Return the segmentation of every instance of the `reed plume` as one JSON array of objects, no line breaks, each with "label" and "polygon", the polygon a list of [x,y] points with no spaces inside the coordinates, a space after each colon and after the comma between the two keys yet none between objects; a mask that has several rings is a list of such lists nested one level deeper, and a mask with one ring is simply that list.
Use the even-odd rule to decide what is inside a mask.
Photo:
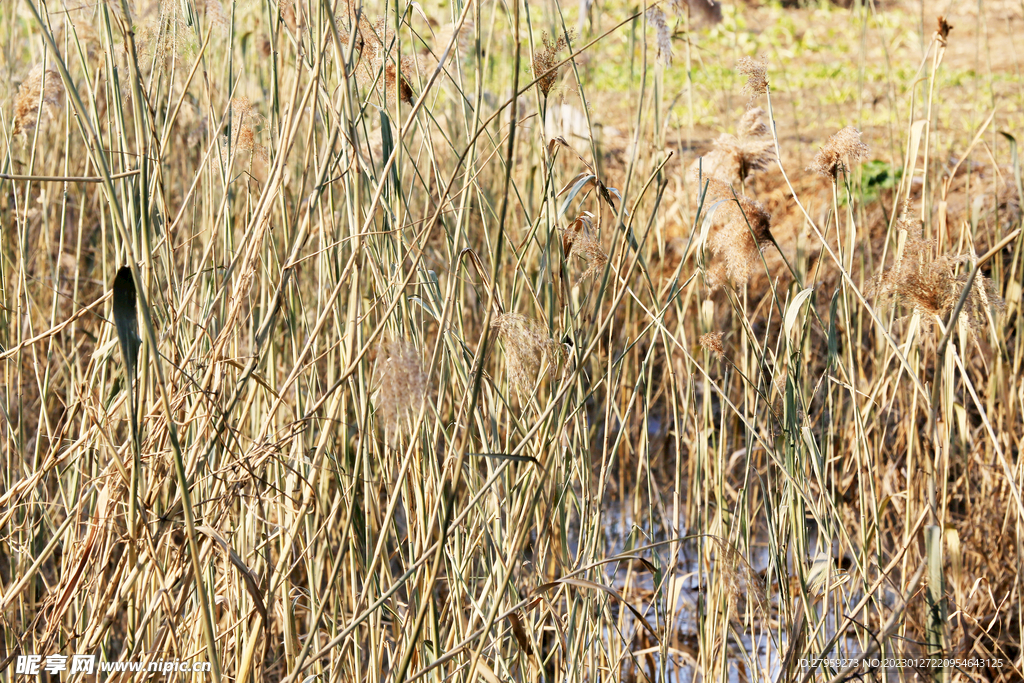
[{"label": "reed plume", "polygon": [[722,342],[723,332],[711,332],[702,335],[699,339],[700,346],[720,359],[724,357],[724,348]]},{"label": "reed plume", "polygon": [[35,130],[41,107],[47,118],[53,120],[57,118],[64,99],[65,90],[59,73],[54,66],[44,68],[41,63],[34,66],[20,87],[14,103],[14,135],[22,134],[29,135]]},{"label": "reed plume", "polygon": [[423,362],[422,354],[411,341],[404,340],[392,340],[381,344],[378,353],[378,364],[375,372],[379,389],[376,404],[383,417],[386,428],[389,433],[410,433],[429,390],[429,376]]},{"label": "reed plume", "polygon": [[759,96],[767,93],[769,85],[767,77],[767,59],[763,57],[756,59],[749,57],[744,57],[738,60],[737,69],[739,72],[747,77],[747,82],[744,87],[744,92],[749,94],[751,103]]},{"label": "reed plume", "polygon": [[774,144],[765,121],[766,113],[759,107],[748,110],[740,120],[736,135],[722,134],[713,144],[713,150],[693,164],[694,169],[699,162],[703,174],[729,183],[738,182],[742,184],[752,173],[766,170],[775,157]]},{"label": "reed plume", "polygon": [[249,98],[242,96],[231,99],[231,115],[230,148],[237,158],[255,158],[265,162],[268,158],[268,153],[266,148],[258,142],[258,136],[259,128],[264,124],[264,119],[255,109]]},{"label": "reed plume", "polygon": [[656,34],[656,42],[658,50],[658,58],[666,65],[672,64],[672,48],[671,41],[672,31],[668,24],[666,16],[660,7],[653,7],[647,11],[647,20],[655,28]]},{"label": "reed plume", "polygon": [[[909,217],[906,206],[897,224],[898,232],[906,236],[903,251],[897,257],[894,265],[876,278],[871,289],[880,307],[887,309],[902,305],[920,314],[923,329],[930,329],[936,319],[945,320],[962,295],[967,279],[967,273],[958,269],[970,260],[967,255],[935,254],[935,242],[920,237],[920,223]],[[988,278],[978,272],[959,317],[959,321],[975,338],[985,326],[991,309],[1000,310],[1006,305]]]},{"label": "reed plume", "polygon": [[546,98],[558,78],[559,69],[554,67],[559,61],[556,55],[568,47],[570,41],[574,39],[574,34],[571,30],[556,40],[552,41],[546,32],[542,34],[542,42],[545,47],[535,53],[533,61],[533,75],[538,78],[537,87]]},{"label": "reed plume", "polygon": [[829,138],[816,155],[810,169],[821,175],[830,179],[835,182],[841,171],[849,172],[851,163],[866,158],[869,150],[868,146],[861,141],[861,132],[851,126],[847,126]]},{"label": "reed plume", "polygon": [[576,285],[602,270],[607,263],[608,257],[594,231],[592,216],[589,212],[582,212],[562,234],[563,250],[567,258],[574,255],[587,262],[587,269],[576,279]]},{"label": "reed plume", "polygon": [[528,397],[532,392],[541,370],[546,364],[549,374],[553,376],[558,362],[564,354],[564,347],[556,340],[550,337],[545,329],[537,322],[519,314],[506,313],[498,316],[491,326],[497,330],[505,351],[506,369],[510,383],[521,398]]},{"label": "reed plume", "polygon": [[738,286],[747,283],[753,265],[766,247],[775,242],[770,230],[770,215],[761,203],[746,196],[736,195],[728,184],[721,180],[712,177],[701,179],[705,211],[714,210],[707,246],[713,257],[707,271],[707,283],[713,290],[728,283]]}]

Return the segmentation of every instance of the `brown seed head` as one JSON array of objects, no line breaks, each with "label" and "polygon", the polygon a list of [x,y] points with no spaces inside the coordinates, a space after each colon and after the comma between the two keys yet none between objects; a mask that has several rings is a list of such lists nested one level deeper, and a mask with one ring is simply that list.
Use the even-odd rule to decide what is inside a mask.
[{"label": "brown seed head", "polygon": [[231,99],[231,148],[236,157],[243,159],[256,158],[265,162],[268,156],[266,148],[258,142],[259,129],[264,124],[264,119],[255,109],[251,101],[246,97],[242,96]]},{"label": "brown seed head", "polygon": [[867,157],[869,149],[861,140],[861,132],[851,126],[847,126],[829,138],[827,142],[816,155],[810,169],[825,177],[835,181],[842,170],[849,172],[850,164]]},{"label": "brown seed head", "polygon": [[407,77],[416,67],[416,61],[409,57],[404,57],[401,61],[401,74],[395,64],[389,64],[385,67],[384,86],[388,102],[393,104],[397,101],[412,104],[413,92]]},{"label": "brown seed head", "polygon": [[763,581],[747,561],[731,543],[721,537],[711,536],[712,544],[716,550],[716,558],[719,572],[724,581],[728,591],[728,597],[730,604],[736,605],[742,597],[753,602],[762,616],[767,616],[769,605]]},{"label": "brown seed head", "polygon": [[947,43],[949,33],[954,27],[948,23],[945,16],[940,15],[937,19],[937,30],[936,34],[939,41],[944,47]]},{"label": "brown seed head", "polygon": [[704,210],[709,211],[715,206],[708,241],[708,247],[713,259],[708,268],[707,279],[709,286],[714,289],[730,281],[735,285],[741,285],[747,282],[752,267],[759,258],[760,252],[774,242],[770,229],[770,215],[761,203],[742,195],[736,195],[728,184],[711,176],[702,180],[708,186],[704,201]]},{"label": "brown seed head", "polygon": [[603,249],[599,240],[593,233],[592,221],[582,214],[572,225],[563,232],[563,246],[566,250],[567,255],[574,255],[584,260],[587,264],[587,269],[576,279],[576,284],[603,270],[608,260],[607,254]]},{"label": "brown seed head", "polygon": [[549,374],[553,376],[559,359],[564,355],[564,347],[557,341],[548,335],[546,329],[537,322],[515,313],[506,313],[498,316],[491,326],[497,330],[505,350],[506,370],[511,384],[521,398],[530,396],[538,379],[540,371],[546,362]]},{"label": "brown seed head", "polygon": [[[737,135],[723,134],[713,143],[713,150],[700,159],[700,170],[703,175],[717,178],[728,183],[738,182],[743,183],[752,173],[765,170],[775,158],[773,141],[768,135],[768,128],[764,120],[765,114],[762,109],[756,108],[747,111],[738,126]],[[697,162],[691,167],[697,169]]]},{"label": "brown seed head", "polygon": [[703,335],[699,338],[699,344],[707,351],[720,358],[724,358],[724,348],[722,344],[723,332],[711,332]]},{"label": "brown seed head", "polygon": [[391,433],[410,432],[419,413],[429,388],[429,377],[424,365],[422,355],[412,342],[405,340],[393,340],[382,344],[378,352],[378,361],[376,373],[380,387],[376,405],[383,415],[386,429]]},{"label": "brown seed head", "polygon": [[[909,216],[909,207],[905,206],[897,225],[899,234],[905,235],[904,247],[892,267],[876,278],[870,290],[881,308],[890,309],[898,305],[906,306],[921,314],[922,327],[928,329],[937,318],[944,322],[958,301],[966,285],[967,273],[963,266],[970,260],[967,256],[946,254],[936,256],[934,241],[920,238],[920,224]],[[1005,302],[996,292],[990,280],[979,273],[976,277],[963,307],[959,321],[974,337],[985,327],[990,309],[1000,310],[1005,307]]]},{"label": "brown seed head", "polygon": [[747,77],[747,82],[743,90],[750,95],[752,101],[758,96],[766,93],[768,89],[769,85],[767,77],[767,59],[763,57],[759,59],[755,59],[748,57],[743,57],[738,61],[737,68],[739,72]]},{"label": "brown seed head", "polygon": [[542,42],[545,47],[535,53],[533,63],[533,73],[535,78],[539,78],[537,85],[542,94],[546,97],[558,78],[558,69],[553,67],[560,61],[557,57],[558,53],[567,48],[569,42],[574,39],[574,32],[571,30],[554,41],[551,41],[547,33],[542,33]]},{"label": "brown seed head", "polygon": [[43,64],[36,64],[20,87],[15,101],[14,112],[14,134],[31,134],[35,128],[41,105],[48,119],[52,120],[57,118],[64,99],[65,90],[59,73],[55,67],[49,65],[44,71]]}]

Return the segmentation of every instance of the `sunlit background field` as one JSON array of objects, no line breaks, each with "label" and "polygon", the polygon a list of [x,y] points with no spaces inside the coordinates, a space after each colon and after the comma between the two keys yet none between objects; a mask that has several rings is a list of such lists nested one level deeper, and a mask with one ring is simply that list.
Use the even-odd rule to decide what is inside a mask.
[{"label": "sunlit background field", "polygon": [[[1024,134],[1024,3],[1000,1],[763,4],[578,2],[261,0],[4,0],[0,22],[0,681],[29,680],[16,670],[29,654],[43,656],[40,680],[339,681],[719,682],[868,680],[1022,681],[1024,352],[1021,138]],[[46,672],[47,657],[81,654],[107,662],[211,664],[208,674]]]}]

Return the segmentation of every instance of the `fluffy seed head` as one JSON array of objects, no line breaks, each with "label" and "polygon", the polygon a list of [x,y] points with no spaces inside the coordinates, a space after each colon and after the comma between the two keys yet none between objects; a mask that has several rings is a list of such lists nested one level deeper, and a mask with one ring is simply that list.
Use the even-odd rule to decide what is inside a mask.
[{"label": "fluffy seed head", "polygon": [[713,258],[707,270],[708,286],[715,289],[731,281],[735,285],[745,284],[749,278],[752,266],[757,262],[761,251],[773,242],[770,226],[770,215],[761,203],[742,195],[736,195],[728,184],[715,177],[701,179],[707,187],[704,203],[705,211],[717,204],[712,220],[711,231],[707,244]]},{"label": "fluffy seed head", "polygon": [[[773,141],[768,135],[768,127],[764,120],[765,112],[759,107],[747,111],[739,123],[737,135],[723,134],[713,143],[713,150],[700,159],[700,170],[703,175],[717,178],[728,183],[743,182],[754,172],[766,170],[775,158]],[[691,168],[697,169],[696,161]]]},{"label": "fluffy seed head", "polygon": [[672,48],[671,41],[672,31],[668,24],[665,14],[659,7],[653,7],[647,11],[647,16],[648,22],[656,29],[656,38],[659,59],[666,65],[672,64]]},{"label": "fluffy seed head", "polygon": [[410,432],[426,397],[429,386],[428,375],[424,367],[422,355],[411,341],[403,340],[393,340],[382,344],[378,352],[378,362],[376,372],[379,384],[379,391],[377,405],[383,416],[386,429],[391,433]]},{"label": "fluffy seed head", "polygon": [[574,255],[584,260],[587,264],[587,269],[576,279],[576,284],[601,271],[607,263],[608,258],[593,230],[593,223],[588,212],[583,212],[563,233],[563,247],[567,257]]},{"label": "fluffy seed head", "polygon": [[530,396],[536,383],[541,369],[546,361],[549,373],[553,376],[558,361],[564,353],[564,347],[557,341],[549,336],[544,327],[535,321],[514,313],[506,313],[498,316],[491,326],[497,330],[505,349],[506,370],[511,384],[521,398]]},{"label": "fluffy seed head", "polygon": [[265,162],[268,156],[266,148],[257,141],[258,130],[264,121],[263,117],[256,112],[251,101],[246,97],[236,97],[231,100],[231,147],[236,156],[247,157],[253,156]]},{"label": "fluffy seed head", "polygon": [[226,36],[230,30],[230,17],[225,11],[223,6],[220,0],[194,0],[195,9],[201,15],[205,14],[206,19],[210,27],[222,36]]},{"label": "fluffy seed head", "polygon": [[848,165],[867,157],[869,149],[861,140],[861,132],[851,126],[847,126],[829,138],[825,145],[819,150],[809,170],[812,170],[823,176],[835,181],[842,170],[850,171]]},{"label": "fluffy seed head", "polygon": [[552,42],[547,33],[542,33],[542,42],[545,47],[535,53],[533,63],[533,74],[538,79],[537,86],[546,98],[557,79],[559,70],[553,67],[560,61],[557,57],[558,53],[567,48],[570,41],[574,39],[574,34],[571,30],[564,35]]},{"label": "fluffy seed head", "polygon": [[[470,55],[474,46],[475,36],[475,24],[472,16],[467,17],[458,33],[456,40],[456,46],[463,57]],[[458,27],[456,23],[449,23],[439,30],[437,35],[435,56],[439,58],[443,51],[449,44]]]},{"label": "fluffy seed head", "polygon": [[[876,278],[871,289],[881,308],[889,309],[898,305],[906,306],[921,314],[922,327],[929,328],[936,318],[944,321],[958,301],[966,285],[967,273],[961,265],[969,261],[968,257],[948,254],[936,255],[934,241],[920,238],[920,224],[909,217],[907,206],[897,224],[899,233],[905,236],[904,248],[892,267]],[[986,324],[990,309],[1000,310],[1005,307],[1005,302],[996,292],[990,280],[979,273],[976,277],[960,314],[959,322],[975,337]]]},{"label": "fluffy seed head", "polygon": [[769,605],[763,581],[747,561],[730,542],[720,537],[711,536],[712,544],[716,550],[716,557],[720,572],[725,581],[730,603],[735,605],[742,597],[752,601],[762,615],[767,615]]},{"label": "fluffy seed head", "polygon": [[737,68],[739,72],[747,77],[747,82],[743,90],[750,95],[752,101],[758,96],[766,93],[768,89],[769,85],[767,77],[767,61],[764,57],[757,59],[747,57],[743,57],[738,62]]},{"label": "fluffy seed head", "polygon": [[30,135],[34,131],[40,112],[40,104],[48,118],[52,120],[57,118],[65,93],[63,84],[59,73],[55,67],[49,65],[44,71],[43,64],[36,64],[20,87],[15,101],[14,116],[14,134]]},{"label": "fluffy seed head", "polygon": [[724,348],[722,344],[723,332],[711,332],[703,335],[699,338],[699,344],[707,351],[721,359],[724,355]]},{"label": "fluffy seed head", "polygon": [[410,56],[400,57],[396,52],[397,43],[394,31],[385,17],[379,17],[372,23],[364,15],[357,13],[350,5],[346,5],[343,12],[337,17],[341,43],[346,49],[355,31],[354,47],[352,56],[356,79],[363,86],[374,86],[390,105],[399,102],[412,103],[414,95],[410,78],[420,67],[418,59]]}]

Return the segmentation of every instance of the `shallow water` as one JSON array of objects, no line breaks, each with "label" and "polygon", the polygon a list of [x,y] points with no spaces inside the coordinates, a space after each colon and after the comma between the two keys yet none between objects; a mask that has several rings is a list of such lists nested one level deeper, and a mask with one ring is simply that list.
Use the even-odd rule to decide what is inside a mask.
[{"label": "shallow water", "polygon": [[[716,548],[710,564],[701,572],[697,557],[700,550],[695,539],[679,544],[674,559],[670,544],[656,548],[661,568],[666,572],[658,592],[653,573],[643,563],[622,561],[605,565],[601,570],[603,584],[616,591],[660,633],[668,632],[672,639],[661,648],[656,645],[637,648],[633,645],[643,628],[631,611],[610,600],[608,607],[612,615],[620,620],[622,630],[604,634],[609,638],[632,640],[622,645],[629,648],[639,667],[630,661],[623,665],[622,680],[686,683],[702,680],[694,661],[699,645],[699,604],[706,589],[709,571],[714,575],[719,552]],[[768,591],[770,625],[762,626],[763,618],[754,617],[754,627],[750,628],[742,610],[748,596],[739,596],[741,614],[732,618],[727,656],[728,682],[780,680],[789,635],[779,625],[778,586]],[[631,511],[620,505],[602,506],[602,517],[600,547],[605,548],[605,558],[625,553],[630,549],[687,535],[686,528],[670,535],[668,530],[655,528],[645,519],[642,526],[634,524]],[[861,597],[834,586],[842,575],[833,558],[833,542],[819,544],[816,528],[808,528],[809,551],[802,561],[808,574],[830,572],[832,589],[824,622],[818,629],[816,641],[821,646],[835,635],[837,624],[836,614],[851,608]],[[760,579],[768,573],[771,556],[766,538],[753,541],[750,555],[739,553],[748,564],[747,577]],[[862,651],[856,638],[841,638],[830,657],[851,657]],[[578,557],[580,545],[579,523],[570,525],[568,545],[572,558]],[[819,599],[813,606],[817,611],[816,621],[822,621],[823,601]],[[788,555],[788,573],[792,576],[795,568],[791,551]],[[655,561],[651,550],[641,553],[649,561]],[[896,672],[890,672],[884,680],[896,680]],[[820,678],[831,678],[823,673],[819,670]],[[750,611],[756,615],[757,611],[752,605]]]}]

